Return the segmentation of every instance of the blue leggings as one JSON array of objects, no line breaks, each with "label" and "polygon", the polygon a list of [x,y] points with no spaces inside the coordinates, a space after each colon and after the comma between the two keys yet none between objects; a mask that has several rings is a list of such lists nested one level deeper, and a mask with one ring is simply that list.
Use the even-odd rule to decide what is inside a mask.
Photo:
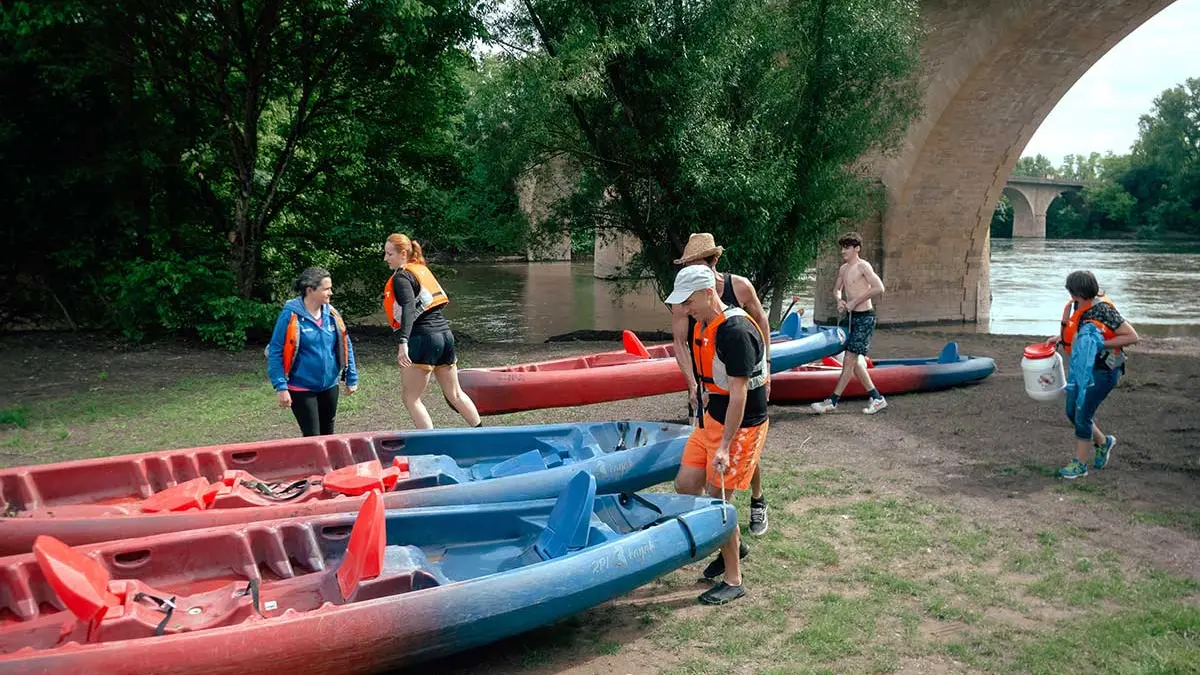
[{"label": "blue leggings", "polygon": [[1069,394],[1066,398],[1066,416],[1075,426],[1075,437],[1080,440],[1091,440],[1095,414],[1098,408],[1118,382],[1120,377],[1120,370],[1109,371],[1098,369],[1093,369],[1093,383],[1085,392],[1083,405],[1077,417],[1076,412],[1076,402],[1077,396]]}]

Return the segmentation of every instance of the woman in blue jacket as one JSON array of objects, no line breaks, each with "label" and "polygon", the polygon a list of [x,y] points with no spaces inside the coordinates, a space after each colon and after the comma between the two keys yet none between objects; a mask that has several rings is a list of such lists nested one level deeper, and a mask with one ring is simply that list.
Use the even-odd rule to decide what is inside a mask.
[{"label": "woman in blue jacket", "polygon": [[279,406],[285,408],[290,406],[304,436],[333,434],[339,393],[338,382],[344,380],[348,395],[357,390],[358,378],[353,350],[342,316],[329,303],[332,296],[332,284],[329,272],[321,267],[308,267],[292,285],[299,296],[288,301],[279,315],[267,351],[268,377],[276,392]]}]

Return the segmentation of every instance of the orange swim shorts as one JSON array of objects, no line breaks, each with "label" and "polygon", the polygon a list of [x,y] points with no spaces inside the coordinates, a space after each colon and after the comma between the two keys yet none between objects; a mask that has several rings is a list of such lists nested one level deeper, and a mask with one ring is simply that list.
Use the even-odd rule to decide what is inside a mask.
[{"label": "orange swim shorts", "polygon": [[[724,476],[725,490],[744,490],[749,488],[754,473],[759,463],[769,427],[769,420],[758,426],[739,429],[731,446],[729,466]],[[706,412],[702,427],[693,429],[684,449],[682,466],[706,469],[706,480],[709,485],[720,487],[712,462],[724,433],[724,427]]]}]

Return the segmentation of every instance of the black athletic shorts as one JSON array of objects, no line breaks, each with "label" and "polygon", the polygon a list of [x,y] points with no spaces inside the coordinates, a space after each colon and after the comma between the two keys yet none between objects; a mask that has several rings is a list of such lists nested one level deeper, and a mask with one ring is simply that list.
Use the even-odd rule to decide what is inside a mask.
[{"label": "black athletic shorts", "polygon": [[430,370],[443,367],[448,367],[456,365],[457,359],[454,336],[451,330],[445,330],[429,334],[421,333],[410,335],[408,346],[409,355],[414,365]]}]

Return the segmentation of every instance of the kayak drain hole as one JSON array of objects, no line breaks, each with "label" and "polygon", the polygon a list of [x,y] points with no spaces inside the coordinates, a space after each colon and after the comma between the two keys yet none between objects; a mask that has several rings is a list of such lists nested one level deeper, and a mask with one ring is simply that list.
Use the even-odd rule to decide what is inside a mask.
[{"label": "kayak drain hole", "polygon": [[257,457],[257,451],[246,451],[234,453],[229,457],[234,463],[241,464],[246,464],[254,461]]},{"label": "kayak drain hole", "polygon": [[147,548],[142,550],[125,552],[119,553],[113,556],[113,562],[116,566],[124,568],[132,568],[140,566],[144,564],[149,560],[151,553]]},{"label": "kayak drain hole", "polygon": [[197,615],[203,613],[203,609],[200,607],[193,607],[188,610],[188,615]]},{"label": "kayak drain hole", "polygon": [[321,529],[321,535],[327,539],[336,540],[343,539],[349,536],[352,529],[352,525],[348,524],[346,525],[326,526]]}]

